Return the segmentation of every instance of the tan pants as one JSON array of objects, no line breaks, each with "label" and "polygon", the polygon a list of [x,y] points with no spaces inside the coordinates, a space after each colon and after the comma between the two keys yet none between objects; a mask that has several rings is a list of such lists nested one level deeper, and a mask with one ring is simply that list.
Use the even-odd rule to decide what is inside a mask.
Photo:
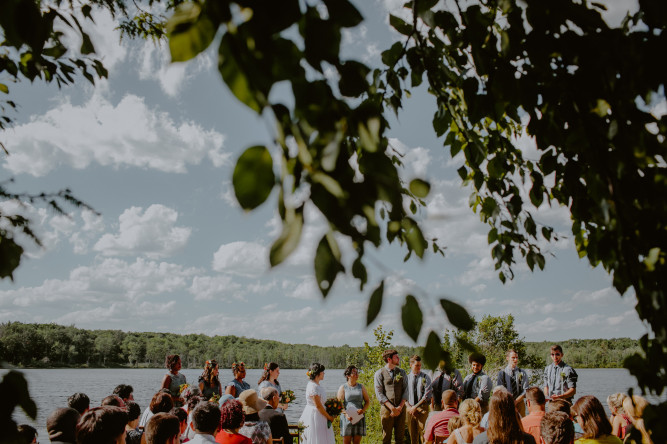
[{"label": "tan pants", "polygon": [[424,432],[430,409],[428,405],[424,406],[423,405],[417,408],[414,415],[406,412],[407,422],[411,444],[420,444],[425,441],[423,439]]},{"label": "tan pants", "polygon": [[383,444],[391,444],[392,436],[392,431],[394,434],[396,444],[404,444],[404,439],[406,420],[406,407],[403,408],[399,416],[393,418],[389,409],[382,405],[380,410],[382,430],[383,430]]}]

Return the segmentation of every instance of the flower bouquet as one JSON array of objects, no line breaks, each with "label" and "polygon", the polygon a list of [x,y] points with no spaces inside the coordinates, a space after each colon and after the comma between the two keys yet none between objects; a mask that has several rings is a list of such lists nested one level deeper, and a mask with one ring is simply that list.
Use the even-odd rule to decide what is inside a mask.
[{"label": "flower bouquet", "polygon": [[280,403],[284,404],[288,404],[294,401],[295,400],[295,396],[293,391],[291,390],[284,390],[280,395]]},{"label": "flower bouquet", "polygon": [[[334,417],[338,416],[343,411],[344,407],[342,401],[336,398],[328,398],[324,405],[326,412],[330,415]],[[330,420],[327,420],[327,427],[330,428],[332,423]]]},{"label": "flower bouquet", "polygon": [[210,397],[209,402],[214,403],[217,405],[221,397],[221,396],[217,394],[213,394],[211,398]]},{"label": "flower bouquet", "polygon": [[189,384],[185,383],[187,384],[181,384],[179,387],[179,397],[183,392],[183,391],[189,387]]}]

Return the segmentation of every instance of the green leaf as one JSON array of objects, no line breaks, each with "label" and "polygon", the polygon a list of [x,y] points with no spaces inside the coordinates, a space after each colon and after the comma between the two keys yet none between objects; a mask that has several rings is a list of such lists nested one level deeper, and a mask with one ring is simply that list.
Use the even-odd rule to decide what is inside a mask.
[{"label": "green leaf", "polygon": [[82,38],[82,44],[80,50],[82,54],[90,54],[95,53],[95,51],[94,47],[90,38],[86,33],[82,32],[81,34]]},{"label": "green leaf", "polygon": [[402,308],[402,326],[407,335],[416,342],[422,327],[423,319],[423,315],[416,298],[412,295],[406,295],[405,302]]},{"label": "green leaf", "polygon": [[315,268],[315,275],[318,286],[323,296],[326,297],[331,289],[339,272],[344,272],[344,268],[339,260],[340,256],[336,242],[332,234],[328,234],[323,236],[316,250],[316,254],[314,262]]},{"label": "green leaf", "polygon": [[4,84],[0,83],[0,92],[7,94],[9,93],[9,88]]},{"label": "green leaf", "polygon": [[413,29],[411,25],[407,24],[404,20],[400,18],[390,14],[390,25],[400,33],[407,36],[411,35]]},{"label": "green leaf", "polygon": [[366,268],[361,260],[361,257],[359,257],[353,262],[352,269],[352,276],[360,281],[360,291],[363,291],[364,286],[367,282],[368,276]]},{"label": "green leaf", "polygon": [[271,247],[269,256],[271,266],[273,267],[283,262],[295,249],[299,243],[303,225],[303,215],[301,211],[294,214],[289,220],[284,221],[283,230],[281,234]]},{"label": "green leaf", "polygon": [[447,316],[450,323],[457,328],[462,330],[469,331],[474,327],[474,320],[470,316],[465,308],[458,304],[448,299],[441,299],[440,303]]},{"label": "green leaf", "polygon": [[367,313],[367,326],[371,324],[375,320],[379,313],[381,309],[383,301],[384,279],[379,285],[373,292],[370,298]]},{"label": "green leaf", "polygon": [[423,354],[424,362],[427,368],[434,369],[438,367],[440,363],[443,359],[443,355],[444,351],[440,340],[438,334],[433,331],[431,331],[428,336],[425,345]]},{"label": "green leaf", "polygon": [[370,72],[370,68],[363,64],[355,61],[347,61],[339,67],[340,78],[339,83],[339,89],[341,94],[348,97],[356,97],[367,91],[368,87],[368,83],[366,77]]},{"label": "green leaf", "polygon": [[404,218],[402,222],[402,226],[404,230],[404,238],[410,250],[415,252],[419,258],[423,258],[424,253],[428,245],[417,223],[410,218]]},{"label": "green leaf", "polygon": [[422,179],[415,179],[410,182],[409,187],[412,194],[419,198],[423,198],[427,197],[430,191],[430,184]]},{"label": "green leaf", "polygon": [[258,98],[262,97],[262,103],[264,100],[260,93],[253,88],[246,74],[242,69],[235,56],[234,40],[230,33],[226,33],[220,44],[219,51],[219,70],[225,82],[236,97],[243,103],[260,114],[263,107]]},{"label": "green leaf", "polygon": [[201,7],[198,3],[192,2],[185,2],[178,5],[173,15],[168,21],[166,26],[171,56],[173,62],[181,62],[189,60],[205,50],[212,42],[216,32],[214,25],[206,15],[202,13]]},{"label": "green leaf", "polygon": [[0,385],[0,392],[3,392],[7,396],[3,400],[3,409],[8,408],[10,403],[11,407],[10,412],[13,410],[15,405],[19,405],[30,418],[35,419],[37,415],[37,407],[35,403],[30,397],[28,388],[28,384],[23,374],[17,371],[11,370],[5,374]]},{"label": "green leaf", "polygon": [[389,67],[393,67],[401,57],[403,52],[403,45],[399,42],[395,42],[390,48],[386,50],[381,53],[382,62]]},{"label": "green leaf", "polygon": [[273,170],[273,162],[270,154],[267,148],[263,146],[254,146],[247,149],[239,158],[233,173],[233,184],[236,197],[241,207],[248,210],[254,209],[265,201],[268,197],[275,184],[275,178]]},{"label": "green leaf", "polygon": [[347,0],[323,0],[328,10],[330,19],[342,27],[354,27],[358,25],[363,21],[363,17],[356,8]]}]

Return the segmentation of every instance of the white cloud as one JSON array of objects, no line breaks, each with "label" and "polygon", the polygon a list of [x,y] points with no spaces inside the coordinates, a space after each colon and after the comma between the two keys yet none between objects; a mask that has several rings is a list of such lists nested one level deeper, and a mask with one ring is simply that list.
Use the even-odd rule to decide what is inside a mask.
[{"label": "white cloud", "polygon": [[178,212],[161,204],[152,204],[144,213],[142,207],[132,207],[124,211],[119,217],[119,234],[104,234],[94,246],[94,250],[106,256],[119,256],[142,255],[154,259],[169,257],[185,247],[191,233],[191,228],[175,226],[178,216]]},{"label": "white cloud", "polygon": [[240,241],[230,243],[221,245],[214,255],[212,267],[215,271],[250,276],[257,276],[264,273],[268,270],[268,251],[266,247],[257,243]]},{"label": "white cloud", "polygon": [[590,302],[598,304],[600,303],[618,301],[619,295],[617,291],[610,287],[592,291],[588,291],[584,290],[576,292],[572,297],[572,301],[578,303],[586,302]]},{"label": "white cloud", "polygon": [[165,172],[186,173],[186,166],[200,164],[207,156],[216,168],[226,163],[229,155],[223,151],[224,136],[216,131],[208,131],[192,122],[177,123],[166,113],[150,109],[140,97],[130,94],[123,97],[118,104],[114,105],[96,90],[88,102],[80,106],[71,104],[68,99],[43,115],[32,116],[30,122],[17,126],[10,132],[6,132],[6,145],[12,146],[12,153],[5,158],[4,167],[14,174],[25,173],[35,176],[43,176],[62,165],[83,169],[94,163],[113,167],[130,166],[154,169]]},{"label": "white cloud", "polygon": [[228,296],[232,297],[238,293],[242,288],[241,284],[234,282],[231,276],[217,276],[213,277],[207,276],[195,276],[191,286],[189,292],[194,295],[195,300],[204,300],[223,299]]},{"label": "white cloud", "polygon": [[103,303],[109,300],[117,300],[136,301],[146,296],[169,293],[185,289],[193,275],[198,271],[194,268],[186,268],[179,265],[138,259],[134,262],[130,263],[117,259],[108,258],[95,265],[77,267],[71,271],[68,279],[47,279],[39,286],[0,291],[0,308],[10,306],[32,307],[41,308],[45,305],[54,305],[58,307],[64,302],[89,303]]}]

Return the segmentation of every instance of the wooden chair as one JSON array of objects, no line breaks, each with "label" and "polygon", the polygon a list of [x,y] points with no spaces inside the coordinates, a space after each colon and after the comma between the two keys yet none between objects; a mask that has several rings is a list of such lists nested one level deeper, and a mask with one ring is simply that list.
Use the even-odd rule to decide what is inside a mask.
[{"label": "wooden chair", "polygon": [[272,438],[270,444],[284,444],[284,440],[281,436],[281,438]]},{"label": "wooden chair", "polygon": [[449,437],[442,436],[438,436],[436,435],[435,437],[434,444],[445,444]]}]

